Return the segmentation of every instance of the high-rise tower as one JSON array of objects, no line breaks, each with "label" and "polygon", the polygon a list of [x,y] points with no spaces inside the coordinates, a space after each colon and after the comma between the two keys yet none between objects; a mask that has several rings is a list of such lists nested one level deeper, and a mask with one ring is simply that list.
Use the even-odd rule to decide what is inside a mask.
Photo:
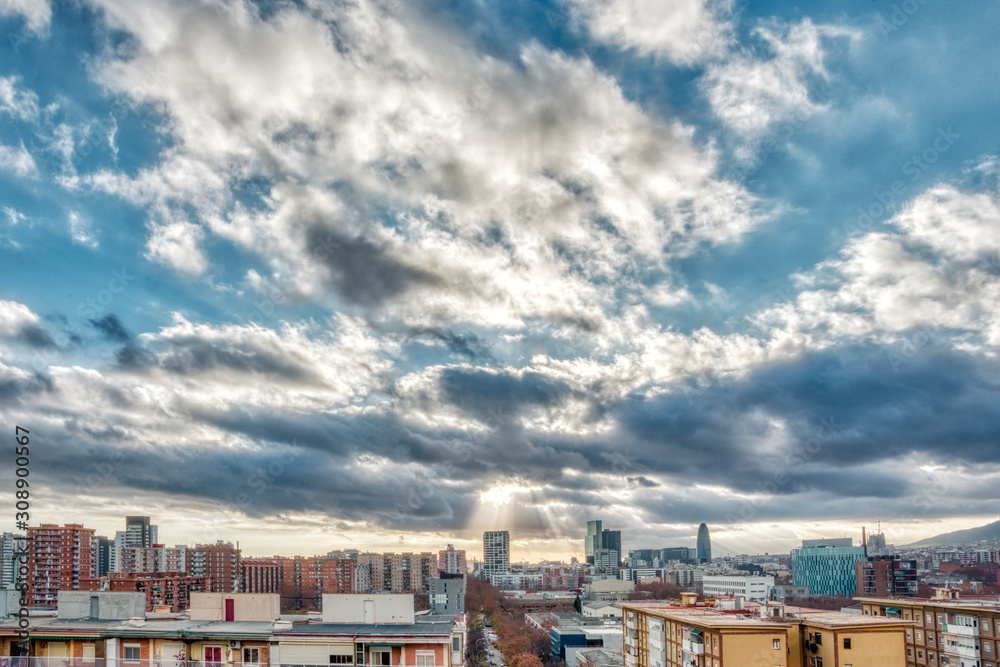
[{"label": "high-rise tower", "polygon": [[712,560],[711,549],[711,544],[709,530],[705,523],[701,523],[698,530],[697,543],[697,561],[700,563],[708,563]]},{"label": "high-rise tower", "polygon": [[595,556],[602,547],[603,533],[602,520],[588,521],[585,545],[585,556],[587,564],[593,564],[595,561]]}]

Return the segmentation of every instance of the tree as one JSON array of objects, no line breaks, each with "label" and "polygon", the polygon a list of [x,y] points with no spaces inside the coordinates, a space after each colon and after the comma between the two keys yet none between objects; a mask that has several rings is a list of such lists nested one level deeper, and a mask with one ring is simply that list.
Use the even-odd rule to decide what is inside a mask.
[{"label": "tree", "polygon": [[678,585],[661,581],[637,584],[633,592],[629,593],[629,600],[653,599],[658,600],[677,598],[684,589]]},{"label": "tree", "polygon": [[577,594],[574,604],[574,608],[576,612],[582,614],[582,610],[583,606],[582,604],[581,597]]}]

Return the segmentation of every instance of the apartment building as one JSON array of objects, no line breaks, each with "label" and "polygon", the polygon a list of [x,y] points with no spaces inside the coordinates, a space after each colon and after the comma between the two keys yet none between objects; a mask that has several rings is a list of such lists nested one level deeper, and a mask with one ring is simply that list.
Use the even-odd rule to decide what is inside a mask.
[{"label": "apartment building", "polygon": [[241,590],[245,593],[280,593],[281,577],[281,566],[278,559],[242,559],[241,564]]},{"label": "apartment building", "polygon": [[28,551],[28,569],[29,598],[32,606],[56,606],[58,590],[80,590],[80,580],[94,577],[96,570],[95,530],[86,528],[79,524],[68,524],[61,526],[54,524],[43,524],[38,527],[29,527],[27,531]]},{"label": "apartment building", "polygon": [[891,556],[873,556],[864,561],[856,562],[856,595],[864,597],[912,597],[917,595],[918,581],[916,560],[905,560]]},{"label": "apartment building", "polygon": [[28,667],[28,661],[18,656],[31,655],[30,667],[180,667],[191,665],[206,667],[273,667],[351,665],[358,667],[463,667],[466,644],[466,616],[414,616],[412,595],[351,595],[325,596],[323,622],[296,623],[280,620],[278,594],[193,594],[188,618],[167,619],[136,616],[143,603],[131,598],[108,601],[109,593],[94,593],[95,603],[88,599],[73,600],[69,608],[60,603],[58,616],[31,617],[28,646],[18,643],[18,618],[0,619],[0,664]]},{"label": "apartment building", "polygon": [[866,617],[886,617],[911,621],[915,626],[906,633],[906,667],[1000,667],[1000,601],[996,598],[962,598],[955,590],[937,589],[934,598],[906,598],[896,597],[874,598],[862,597],[856,599],[862,603],[862,614]]},{"label": "apartment building", "polygon": [[211,592],[235,593],[240,592],[241,571],[240,566],[241,558],[239,549],[230,543],[220,541],[213,545],[198,545],[185,551],[186,564],[185,571],[193,577],[206,577],[210,579],[209,585]]},{"label": "apartment building", "polygon": [[456,550],[453,545],[449,544],[446,550],[439,551],[438,562],[438,568],[439,572],[464,575],[467,571],[466,553],[465,550]]},{"label": "apartment building", "polygon": [[363,553],[358,555],[357,566],[368,566],[365,576],[370,582],[370,589],[366,591],[359,586],[354,587],[358,592],[391,592],[395,593],[416,592],[427,592],[428,579],[437,576],[439,559],[435,554],[428,552],[423,553],[404,553],[400,554],[390,553]]},{"label": "apartment building", "polygon": [[684,604],[654,603],[623,603],[624,659],[625,667],[890,667],[905,667],[905,631],[914,624],[900,619],[876,618],[844,613],[784,607],[780,605],[761,606],[755,610],[724,610],[693,604],[694,595]]},{"label": "apartment building", "polygon": [[[145,595],[147,611],[161,611],[180,612],[188,609],[192,593],[208,592],[210,587],[209,577],[190,576],[183,572],[117,572],[108,574],[105,580],[108,592],[141,593]],[[81,590],[97,591],[102,589],[103,582],[97,578],[81,582]]]}]

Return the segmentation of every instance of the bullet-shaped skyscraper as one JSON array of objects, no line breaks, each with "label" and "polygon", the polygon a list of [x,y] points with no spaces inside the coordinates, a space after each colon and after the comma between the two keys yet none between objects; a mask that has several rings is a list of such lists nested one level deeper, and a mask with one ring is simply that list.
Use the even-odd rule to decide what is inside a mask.
[{"label": "bullet-shaped skyscraper", "polygon": [[708,563],[712,561],[711,550],[711,542],[708,528],[705,523],[701,523],[698,530],[697,541],[697,561],[700,563]]}]

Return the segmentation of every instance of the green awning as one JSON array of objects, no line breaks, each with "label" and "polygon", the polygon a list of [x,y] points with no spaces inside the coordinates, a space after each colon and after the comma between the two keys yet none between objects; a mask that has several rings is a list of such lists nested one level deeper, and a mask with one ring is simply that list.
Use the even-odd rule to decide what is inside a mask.
[{"label": "green awning", "polygon": [[689,634],[693,637],[701,636],[703,631],[698,629],[692,629]]},{"label": "green awning", "polygon": [[884,611],[888,614],[900,614],[900,608],[884,607],[883,606]]}]

